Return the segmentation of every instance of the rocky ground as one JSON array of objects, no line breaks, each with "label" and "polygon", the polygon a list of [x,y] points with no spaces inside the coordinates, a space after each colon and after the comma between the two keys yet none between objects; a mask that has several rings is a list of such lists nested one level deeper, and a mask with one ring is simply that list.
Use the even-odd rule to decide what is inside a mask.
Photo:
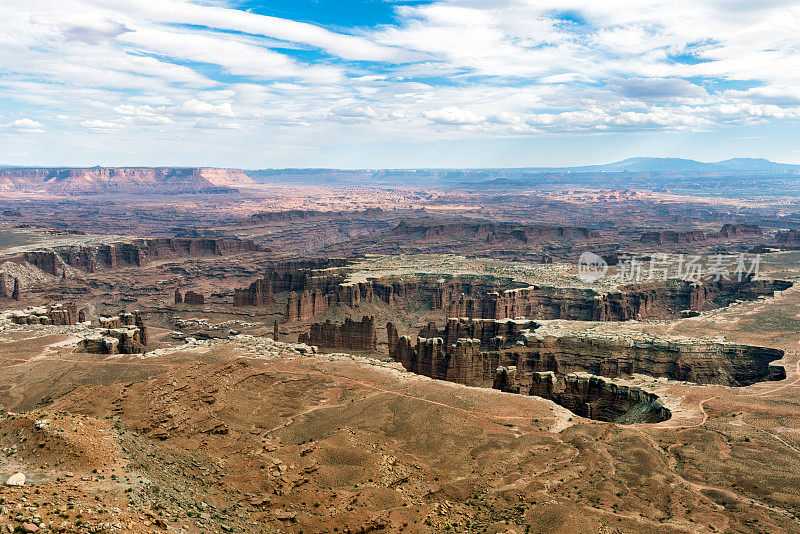
[{"label": "rocky ground", "polygon": [[[799,379],[796,350],[787,355],[788,379],[782,382],[732,388],[657,381],[654,385],[678,406],[671,420],[653,425],[620,425],[586,420],[542,399],[435,381],[399,370],[397,364],[339,354],[321,355],[303,347],[250,336],[166,346],[141,356],[74,354],[75,327],[6,325],[0,336],[0,362],[9,383],[1,398],[11,413],[0,424],[0,479],[23,472],[26,484],[0,488],[0,524],[46,532],[148,532],[167,530],[182,532],[433,532],[779,532],[800,531],[797,459],[800,451],[796,390]],[[800,298],[795,291],[776,302],[751,303],[762,308],[738,321],[745,326],[771,315],[800,313]],[[797,333],[784,333],[786,343],[798,343]],[[679,323],[700,326],[702,318]]]},{"label": "rocky ground", "polygon": [[[0,529],[29,532],[552,532],[800,532],[800,406],[796,400],[800,381],[800,290],[796,286],[773,297],[739,303],[689,319],[616,323],[552,321],[547,332],[585,332],[598,337],[707,339],[772,347],[785,351],[786,380],[733,388],[632,375],[628,382],[659,394],[673,414],[662,423],[624,425],[584,419],[545,399],[437,381],[403,371],[397,363],[383,361],[385,332],[379,329],[379,351],[363,355],[323,354],[307,346],[268,339],[287,296],[262,309],[231,308],[233,288],[247,286],[277,254],[266,251],[219,257],[180,258],[92,273],[74,270],[59,278],[19,262],[1,268],[25,282],[23,300],[1,299],[5,310],[74,299],[95,314],[140,308],[147,314],[150,341],[145,354],[90,354],[77,351],[80,340],[93,332],[93,325],[17,325],[0,318]],[[363,257],[352,271],[353,281],[386,274],[487,274],[533,284],[584,287],[571,266],[472,258],[455,249],[448,254]],[[430,320],[444,321],[443,311],[413,305],[395,312],[379,303],[364,303],[357,309],[331,307],[314,320],[374,317],[378,326],[392,319],[406,332],[416,332]],[[274,244],[296,238],[304,228],[339,227],[307,247],[311,251],[364,236],[375,221],[352,221],[346,222],[280,223]],[[267,240],[273,227],[249,227],[241,221],[260,208],[254,200],[237,210],[220,200],[223,222],[208,230],[235,229],[238,236]],[[33,242],[25,244],[26,229],[16,229],[7,245],[18,247],[93,244],[117,237],[56,235],[37,230]],[[181,200],[172,212],[149,218],[160,205],[155,202],[137,215],[142,232],[171,218],[190,223],[192,211],[211,213],[213,205]],[[766,275],[797,281],[800,255],[788,251],[765,258]],[[329,199],[317,190],[311,198],[314,209],[372,207],[344,189]],[[174,305],[171,299],[176,286],[205,294],[205,305]],[[126,213],[111,205],[99,218],[105,230],[122,224]],[[291,342],[308,324],[280,324],[280,338]],[[448,209],[479,194],[426,199]],[[422,197],[397,192],[406,209],[417,209]],[[626,202],[657,202],[654,198],[638,199],[623,195]],[[291,205],[291,200],[274,199],[269,206]],[[31,199],[28,215],[44,207]]]}]

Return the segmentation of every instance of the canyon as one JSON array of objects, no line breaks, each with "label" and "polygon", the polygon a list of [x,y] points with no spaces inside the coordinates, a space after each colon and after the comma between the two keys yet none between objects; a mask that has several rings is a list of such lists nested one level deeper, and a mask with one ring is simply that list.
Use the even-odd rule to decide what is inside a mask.
[{"label": "canyon", "polygon": [[554,325],[547,321],[450,318],[441,332],[431,323],[415,337],[399,336],[393,323],[387,324],[389,356],[409,371],[433,378],[473,386],[492,387],[503,391],[538,396],[551,399],[583,416],[627,423],[664,421],[670,417],[668,409],[663,406],[657,395],[617,384],[611,379],[628,378],[636,374],[700,384],[718,384],[740,387],[767,380],[782,380],[786,378],[785,368],[775,362],[784,358],[784,351],[769,348],[685,339],[598,335],[590,332],[559,333],[559,321]]},{"label": "canyon", "polygon": [[[797,525],[796,420],[797,351],[800,309],[793,230],[800,230],[793,202],[721,198],[705,181],[683,186],[692,196],[602,186],[567,188],[544,179],[532,191],[519,185],[529,176],[506,174],[509,182],[445,189],[409,185],[249,183],[224,169],[113,174],[109,171],[30,179],[37,184],[0,193],[0,404],[0,475],[26,474],[26,486],[3,488],[0,526],[41,517],[46,530],[78,531],[120,521],[126,531],[263,532],[360,532],[570,532],[577,523],[590,532],[789,531]],[[615,279],[624,257],[658,258],[662,255],[762,255],[758,277],[640,280]],[[608,259],[608,277],[590,282],[580,279],[577,260],[586,251]],[[25,498],[22,516],[5,513]]]}]

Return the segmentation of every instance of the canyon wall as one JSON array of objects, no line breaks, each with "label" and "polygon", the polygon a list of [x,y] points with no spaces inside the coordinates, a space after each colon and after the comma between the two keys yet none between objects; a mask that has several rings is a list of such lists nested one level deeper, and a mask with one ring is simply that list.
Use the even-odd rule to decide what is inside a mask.
[{"label": "canyon wall", "polygon": [[703,384],[721,384],[731,386],[742,386],[765,380],[776,380],[786,376],[782,367],[769,364],[784,357],[783,351],[769,348],[716,342],[652,339],[582,333],[555,336],[534,332],[523,334],[524,346],[517,344],[512,348],[485,352],[484,378],[489,381],[495,368],[502,366],[515,366],[521,387],[530,387],[531,373],[549,370],[560,375],[581,372],[614,378],[630,376],[635,373]]},{"label": "canyon wall", "polygon": [[234,296],[233,306],[261,306],[274,302],[274,294],[287,291],[300,292],[318,290],[324,293],[336,290],[346,279],[344,266],[348,263],[342,259],[322,259],[318,260],[292,261],[275,264],[267,267],[263,276],[252,283],[246,288],[236,288]]},{"label": "canyon wall", "polygon": [[321,323],[312,323],[309,333],[301,333],[298,342],[325,348],[337,348],[354,350],[375,351],[377,347],[377,338],[374,317],[365,315],[359,322],[347,318],[342,325],[335,324],[328,321]]},{"label": "canyon wall", "polygon": [[404,220],[392,231],[392,235],[413,238],[423,241],[435,241],[443,239],[476,240],[490,243],[506,241],[518,241],[524,243],[528,243],[551,240],[585,240],[599,237],[598,233],[587,228],[583,227],[551,226],[547,225],[525,225],[509,223],[482,221],[441,221],[433,219]]},{"label": "canyon wall", "polygon": [[551,372],[540,372],[533,375],[532,385],[528,394],[550,399],[578,415],[597,420],[613,422],[621,424],[644,423],[655,423],[667,420],[671,417],[671,412],[663,404],[658,396],[634,386],[620,385],[601,377],[581,373],[558,376]]},{"label": "canyon wall", "polygon": [[285,311],[285,322],[306,321],[312,319],[318,314],[333,306],[346,306],[352,308],[357,307],[360,302],[373,302],[374,296],[372,284],[368,282],[339,285],[334,292],[324,294],[321,289],[306,290],[299,294],[293,291],[288,295]]},{"label": "canyon wall", "polygon": [[680,231],[664,230],[643,232],[639,239],[640,242],[654,244],[680,244],[704,241],[708,239],[727,239],[742,236],[758,236],[763,235],[763,230],[758,225],[725,223],[722,227],[719,232],[706,233],[699,230],[688,230]]},{"label": "canyon wall", "polygon": [[698,230],[680,231],[673,231],[666,230],[662,231],[650,231],[642,233],[639,240],[643,243],[662,244],[675,244],[696,242],[706,240],[708,236],[703,232]]},{"label": "canyon wall", "polygon": [[261,250],[257,244],[247,241],[234,241],[219,239],[193,238],[154,238],[150,239],[135,239],[129,242],[87,246],[60,247],[23,253],[21,259],[52,275],[58,275],[67,266],[93,272],[102,269],[114,269],[125,265],[142,266],[151,261],[188,257],[216,256]]},{"label": "canyon wall", "polygon": [[[721,384],[731,386],[742,386],[765,380],[785,379],[785,369],[771,363],[784,357],[783,351],[769,348],[710,341],[605,335],[591,332],[553,334],[541,329],[541,323],[533,321],[491,321],[448,320],[444,337],[426,338],[418,337],[415,346],[409,336],[398,336],[396,327],[387,325],[391,358],[402,363],[407,370],[435,378],[446,379],[448,368],[469,369],[459,374],[471,385],[488,385],[494,381],[496,368],[515,367],[517,384],[524,390],[531,388],[532,373],[550,371],[560,375],[581,372],[613,378],[630,376],[635,373],[703,384]],[[471,354],[460,362],[449,360],[461,356],[455,349],[461,339],[455,335],[475,333],[484,337],[470,339],[480,352],[477,357]]]},{"label": "canyon wall", "polygon": [[595,321],[614,321],[680,318],[683,310],[703,311],[725,306],[736,300],[754,300],[760,296],[770,296],[791,286],[791,282],[747,279],[740,282],[722,280],[716,281],[692,282],[682,280],[626,285],[615,291],[600,293],[590,289],[541,287],[535,286],[519,289],[488,293],[475,297],[461,295],[447,304],[447,315],[451,317],[494,319],[525,317],[540,319],[561,319]]},{"label": "canyon wall", "polygon": [[[592,321],[615,321],[680,318],[688,312],[699,312],[726,306],[735,300],[754,300],[761,296],[770,296],[791,286],[791,282],[766,280],[706,280],[699,282],[672,279],[664,282],[633,283],[608,292],[599,292],[592,289],[527,286],[508,279],[466,275],[445,277],[437,275],[423,275],[369,279],[357,283],[345,282],[348,273],[345,260],[314,260],[303,262],[286,262],[268,268],[265,275],[244,288],[235,289],[234,306],[262,306],[276,302],[275,294],[288,291],[285,315],[285,322],[308,321],[332,306],[354,307],[363,302],[383,302],[390,307],[425,306],[433,310],[443,310],[447,316],[477,319],[501,319],[522,317],[540,319],[562,319]],[[448,344],[465,335],[455,335],[448,338]],[[470,334],[465,337],[483,338],[486,334]]]},{"label": "canyon wall", "polygon": [[19,279],[7,274],[4,272],[0,272],[0,298],[11,298],[18,301],[20,297],[20,284]]},{"label": "canyon wall", "polygon": [[191,305],[205,305],[205,300],[204,295],[193,291],[186,291],[183,297],[183,303]]},{"label": "canyon wall", "polygon": [[[703,384],[722,384],[730,386],[742,386],[765,380],[780,380],[786,377],[785,369],[775,361],[784,357],[783,351],[769,348],[683,339],[657,339],[641,335],[630,337],[584,332],[556,335],[535,321],[449,319],[444,329],[444,337],[400,336],[392,323],[387,324],[389,356],[402,364],[406,370],[432,378],[473,386],[490,387],[506,392],[540,396],[549,399],[581,416],[626,424],[669,420],[671,414],[656,395],[610,379],[629,377],[635,373]],[[427,334],[438,333],[434,324],[422,329]],[[475,333],[479,338],[456,338],[456,335]]]}]

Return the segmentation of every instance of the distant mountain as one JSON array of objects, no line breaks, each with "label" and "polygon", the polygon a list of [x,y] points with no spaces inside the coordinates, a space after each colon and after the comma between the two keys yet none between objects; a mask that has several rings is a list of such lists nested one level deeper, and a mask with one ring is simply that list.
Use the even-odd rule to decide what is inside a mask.
[{"label": "distant mountain", "polygon": [[690,159],[674,158],[635,157],[604,165],[594,166],[597,170],[606,171],[655,172],[683,172],[712,171],[725,170],[725,168],[713,163],[705,163]]},{"label": "distant mountain", "polygon": [[800,170],[800,165],[778,163],[762,158],[734,158],[718,162],[715,164],[733,170],[737,170],[744,171],[748,170],[753,171],[795,171]]},{"label": "distant mountain", "polygon": [[255,182],[240,169],[194,168],[119,168],[93,167],[91,168],[0,168],[0,192],[34,192],[61,195],[106,194],[157,194],[222,193],[235,192],[237,186],[246,186]]},{"label": "distant mountain", "polygon": [[529,172],[546,172],[551,173],[568,172],[572,173],[577,172],[684,172],[689,173],[745,171],[758,172],[800,171],[800,165],[785,164],[773,162],[762,158],[734,158],[717,162],[702,162],[690,159],[678,158],[634,157],[612,163],[571,167],[555,167],[533,168],[523,169]]}]

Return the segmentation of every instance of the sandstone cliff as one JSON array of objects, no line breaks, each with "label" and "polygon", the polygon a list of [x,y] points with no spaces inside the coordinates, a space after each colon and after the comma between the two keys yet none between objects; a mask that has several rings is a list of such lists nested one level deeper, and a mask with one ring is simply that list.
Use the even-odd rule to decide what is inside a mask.
[{"label": "sandstone cliff", "polygon": [[[538,321],[508,320],[499,321],[451,319],[443,331],[448,341],[441,337],[429,338],[417,337],[415,345],[409,336],[398,336],[394,326],[387,327],[391,358],[402,363],[407,370],[435,378],[447,379],[447,368],[457,368],[461,382],[473,385],[487,385],[493,382],[498,367],[515,367],[517,381],[523,390],[531,387],[532,373],[550,371],[560,375],[581,372],[614,378],[630,376],[635,373],[705,384],[722,384],[732,386],[748,385],[759,381],[780,379],[786,375],[782,367],[770,364],[784,357],[783,351],[762,347],[695,340],[621,336],[616,337],[586,332],[560,334],[551,332]],[[461,360],[451,362],[450,358],[461,358],[461,352],[455,349],[461,339],[455,336],[472,333],[484,337],[470,340],[480,354],[470,353]]]},{"label": "sandstone cliff", "polygon": [[29,308],[22,311],[18,311],[12,312],[11,317],[12,322],[18,324],[64,325],[73,325],[77,323],[79,318],[79,314],[75,303],[69,303],[65,304],[57,304],[53,305]]},{"label": "sandstone cliff", "polygon": [[274,302],[274,294],[289,291],[301,292],[316,290],[326,293],[333,291],[345,280],[345,260],[337,259],[323,259],[321,260],[289,261],[269,266],[265,271],[264,276],[251,283],[248,288],[236,288],[234,296],[233,306],[260,306]]},{"label": "sandstone cliff", "polygon": [[424,241],[447,239],[471,240],[488,242],[515,241],[526,243],[553,240],[585,240],[599,237],[598,233],[584,227],[574,227],[539,225],[525,225],[484,221],[441,221],[434,219],[403,220],[393,231],[392,235],[406,236]]},{"label": "sandstone cliff", "polygon": [[359,322],[347,318],[342,325],[333,324],[329,321],[322,323],[313,323],[309,333],[302,333],[298,342],[325,348],[331,348],[370,351],[375,351],[377,346],[377,340],[374,317],[365,315]]},{"label": "sandstone cliff", "polygon": [[154,194],[223,193],[236,192],[236,186],[249,185],[254,183],[244,172],[238,169],[194,168],[115,168],[94,167],[90,168],[24,168],[0,169],[0,192],[43,192],[58,195],[109,194]]},{"label": "sandstone cliff", "polygon": [[558,377],[552,372],[533,373],[532,385],[528,393],[534,395],[549,399],[581,416],[598,420],[614,422],[622,424],[641,423],[654,423],[668,420],[671,416],[670,410],[665,407],[657,395],[633,386],[619,385],[608,379],[582,373],[570,374]]},{"label": "sandstone cliff", "polygon": [[22,254],[22,259],[48,273],[54,275],[60,274],[65,266],[76,268],[91,272],[103,269],[114,269],[125,265],[142,266],[151,261],[180,257],[214,256],[260,250],[260,246],[248,241],[232,241],[220,239],[192,238],[153,238],[151,239],[134,239],[130,241],[90,246],[70,246],[26,252]]},{"label": "sandstone cliff", "polygon": [[601,293],[588,289],[539,287],[535,286],[520,289],[489,293],[472,297],[465,295],[453,296],[453,300],[446,305],[447,315],[453,317],[496,319],[523,317],[542,319],[559,319],[601,321],[614,321],[681,318],[681,310],[703,311],[727,305],[736,300],[753,300],[760,296],[770,296],[791,286],[791,282],[747,279],[741,282],[721,280],[717,281],[692,282],[680,280],[627,285],[616,291]]},{"label": "sandstone cliff", "polygon": [[689,243],[707,240],[706,234],[700,230],[678,231],[673,231],[665,230],[663,231],[654,231],[644,232],[640,237],[640,241],[644,243],[663,244],[672,244]]}]

